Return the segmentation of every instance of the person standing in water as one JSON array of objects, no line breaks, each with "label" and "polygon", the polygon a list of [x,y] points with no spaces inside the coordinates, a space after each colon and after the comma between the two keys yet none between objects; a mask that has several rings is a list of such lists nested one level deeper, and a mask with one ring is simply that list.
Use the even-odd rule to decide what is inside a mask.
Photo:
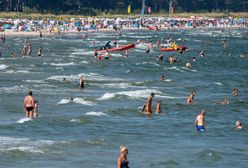
[{"label": "person standing in water", "polygon": [[152,114],[152,110],[151,105],[152,107],[152,101],[155,94],[152,92],[150,96],[148,98],[145,105],[146,106],[145,110],[146,108],[146,113],[148,114]]},{"label": "person standing in water", "polygon": [[84,88],[84,80],[82,76],[80,76],[79,87],[80,90],[83,90]]},{"label": "person standing in water", "polygon": [[25,45],[22,49],[22,54],[23,58],[27,53],[27,49]]},{"label": "person standing in water", "polygon": [[127,158],[128,150],[128,148],[126,147],[122,147],[121,145],[120,149],[120,151],[121,149],[120,154],[118,158],[118,163],[117,164],[118,168],[129,168],[129,165],[128,167],[129,162]]},{"label": "person standing in water", "polygon": [[14,51],[11,53],[11,57],[15,59],[16,57],[16,55]]},{"label": "person standing in water", "polygon": [[187,100],[187,104],[192,105],[194,104],[194,99],[196,92],[197,91],[192,91],[191,95],[188,96]]},{"label": "person standing in water", "polygon": [[159,99],[156,106],[156,113],[162,113],[161,106],[161,101]]},{"label": "person standing in water", "polygon": [[197,131],[205,131],[205,117],[206,111],[203,109],[202,109],[200,114],[196,117],[195,122],[195,124]]},{"label": "person standing in water", "polygon": [[38,101],[36,99],[34,102],[34,108],[33,117],[36,118],[38,117]]},{"label": "person standing in water", "polygon": [[30,45],[29,43],[27,51],[27,55],[30,56],[32,51],[31,43]]},{"label": "person standing in water", "polygon": [[35,101],[33,96],[32,95],[32,91],[29,91],[28,94],[29,95],[24,98],[24,110],[26,114],[27,119],[28,118],[32,118],[33,116],[34,109],[35,105]]},{"label": "person standing in water", "polygon": [[38,53],[37,54],[39,57],[42,56],[42,48],[41,46],[38,50]]}]

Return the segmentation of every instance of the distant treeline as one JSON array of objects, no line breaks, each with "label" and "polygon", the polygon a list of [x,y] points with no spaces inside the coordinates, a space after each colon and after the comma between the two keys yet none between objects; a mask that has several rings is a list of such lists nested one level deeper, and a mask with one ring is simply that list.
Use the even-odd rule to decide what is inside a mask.
[{"label": "distant treeline", "polygon": [[[60,14],[89,15],[93,16],[95,15],[99,15],[103,13],[108,14],[126,14],[128,5],[131,4],[131,13],[137,14],[141,12],[142,4],[143,0],[0,0],[0,11],[11,11],[29,13],[44,13]],[[172,1],[173,7],[175,12],[247,12],[248,8],[248,0],[145,0],[145,14],[148,8],[151,9],[151,13],[168,13],[169,9],[169,2]]]}]

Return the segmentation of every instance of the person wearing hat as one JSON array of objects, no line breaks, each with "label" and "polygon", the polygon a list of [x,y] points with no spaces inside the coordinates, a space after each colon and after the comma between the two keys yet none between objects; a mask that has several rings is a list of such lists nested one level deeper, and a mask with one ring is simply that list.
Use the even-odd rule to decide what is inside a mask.
[{"label": "person wearing hat", "polygon": [[129,164],[127,157],[128,152],[128,148],[126,147],[121,146],[120,149],[120,154],[118,158],[118,168],[129,168],[128,164]]},{"label": "person wearing hat", "polygon": [[148,98],[146,102],[146,106],[145,110],[146,108],[146,113],[151,114],[152,114],[152,108],[151,107],[153,98],[155,94],[152,92],[150,96]]}]

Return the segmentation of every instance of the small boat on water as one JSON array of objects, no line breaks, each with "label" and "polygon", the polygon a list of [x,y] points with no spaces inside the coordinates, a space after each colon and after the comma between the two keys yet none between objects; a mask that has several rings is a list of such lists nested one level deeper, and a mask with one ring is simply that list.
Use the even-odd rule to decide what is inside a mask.
[{"label": "small boat on water", "polygon": [[[135,44],[127,44],[129,45],[120,46],[113,48],[111,48],[107,49],[109,52],[114,51],[124,51],[135,47]],[[97,51],[101,53],[102,52],[106,52],[106,49],[105,49],[103,50],[99,50]]]}]

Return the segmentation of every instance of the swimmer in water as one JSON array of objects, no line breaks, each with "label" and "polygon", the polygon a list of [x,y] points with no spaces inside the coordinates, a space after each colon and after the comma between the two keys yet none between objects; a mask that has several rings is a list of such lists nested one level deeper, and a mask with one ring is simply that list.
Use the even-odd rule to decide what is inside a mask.
[{"label": "swimmer in water", "polygon": [[165,55],[161,54],[157,57],[156,56],[156,60],[161,61],[163,61],[163,56]]},{"label": "swimmer in water", "polygon": [[29,43],[27,51],[27,55],[30,56],[32,51],[31,43],[30,45]]},{"label": "swimmer in water", "polygon": [[14,51],[11,53],[11,57],[15,59],[16,57],[16,55]]},{"label": "swimmer in water", "polygon": [[219,104],[224,105],[229,104],[229,102],[227,98],[225,97],[223,101],[219,102],[215,102],[214,104]]},{"label": "swimmer in water", "polygon": [[165,76],[163,74],[160,78],[160,80],[165,80]]},{"label": "swimmer in water", "polygon": [[38,101],[36,99],[34,102],[34,108],[33,117],[36,118],[38,117]]},{"label": "swimmer in water", "polygon": [[38,53],[37,54],[39,57],[42,56],[42,48],[41,46],[38,50]]},{"label": "swimmer in water", "polygon": [[191,95],[188,96],[187,100],[187,104],[192,105],[194,104],[194,99],[196,92],[197,91],[192,91]]},{"label": "swimmer in water", "polygon": [[82,76],[80,76],[79,87],[80,90],[83,90],[84,88],[84,80]]},{"label": "swimmer in water", "polygon": [[23,57],[27,54],[27,49],[25,45],[22,49],[22,53]]},{"label": "swimmer in water", "polygon": [[32,91],[29,91],[28,94],[29,95],[24,98],[24,110],[26,114],[27,119],[28,118],[32,118],[33,116],[34,109],[35,105],[35,101],[33,96],[32,95]]},{"label": "swimmer in water", "polygon": [[146,106],[145,109],[147,114],[152,114],[152,108],[151,110],[152,102],[153,98],[155,94],[152,92],[150,96],[148,98],[145,105]]},{"label": "swimmer in water", "polygon": [[240,57],[240,58],[244,58],[245,56],[243,52],[241,52]]},{"label": "swimmer in water", "polygon": [[238,130],[241,130],[243,128],[241,123],[240,120],[237,120],[236,122],[236,126],[234,127]]},{"label": "swimmer in water", "polygon": [[204,57],[205,55],[205,53],[203,49],[199,54],[200,57]]},{"label": "swimmer in water", "polygon": [[232,93],[234,97],[235,96],[238,96],[238,89],[236,88],[234,88]]},{"label": "swimmer in water", "polygon": [[193,67],[192,66],[188,61],[185,66],[186,67],[189,69]]},{"label": "swimmer in water", "polygon": [[194,57],[192,57],[192,61],[195,62],[196,60],[196,58]]},{"label": "swimmer in water", "polygon": [[162,113],[161,108],[161,101],[159,99],[156,106],[156,113]]},{"label": "swimmer in water", "polygon": [[125,57],[128,57],[128,50],[126,50],[125,55]]},{"label": "swimmer in water", "polygon": [[197,131],[205,131],[205,117],[206,111],[203,109],[202,109],[200,114],[196,117],[195,122],[195,126]]},{"label": "swimmer in water", "polygon": [[171,64],[177,61],[177,58],[175,57],[170,56],[170,58],[168,60],[169,64]]},{"label": "swimmer in water", "polygon": [[127,158],[128,150],[128,148],[126,147],[121,146],[120,149],[120,151],[121,149],[120,154],[118,158],[118,162],[117,165],[118,167],[116,168],[129,168],[128,163],[129,165],[129,162]]}]

